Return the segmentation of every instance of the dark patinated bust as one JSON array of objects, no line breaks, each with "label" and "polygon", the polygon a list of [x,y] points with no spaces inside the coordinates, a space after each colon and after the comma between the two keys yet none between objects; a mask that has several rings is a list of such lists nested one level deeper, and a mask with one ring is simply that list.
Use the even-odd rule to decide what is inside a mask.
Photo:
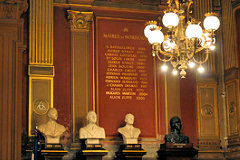
[{"label": "dark patinated bust", "polygon": [[189,143],[189,137],[182,134],[181,133],[181,127],[182,129],[181,121],[179,117],[172,117],[170,121],[171,133],[167,135],[165,135],[165,143]]}]

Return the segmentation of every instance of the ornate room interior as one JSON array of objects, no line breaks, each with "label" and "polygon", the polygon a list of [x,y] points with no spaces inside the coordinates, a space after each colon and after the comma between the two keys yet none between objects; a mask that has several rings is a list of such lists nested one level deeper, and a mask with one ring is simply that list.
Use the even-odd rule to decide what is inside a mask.
[{"label": "ornate room interior", "polygon": [[[89,111],[95,111],[97,119],[95,123],[105,129],[106,137],[101,139],[100,143],[108,153],[103,156],[103,160],[111,160],[116,158],[116,153],[123,140],[117,129],[125,125],[125,115],[131,113],[134,117],[134,125],[138,130],[139,137],[136,141],[145,150],[142,159],[147,160],[157,159],[160,145],[165,143],[164,137],[171,132],[170,119],[175,116],[180,117],[182,127],[180,132],[189,137],[189,141],[198,152],[194,159],[205,160],[240,159],[240,111],[239,107],[240,25],[240,0],[235,0],[0,0],[0,96],[0,159],[31,159],[37,126],[48,122],[48,111],[52,108],[56,108],[58,115],[57,122],[65,127],[59,141],[65,153],[63,159],[78,159],[76,154],[81,148],[79,130],[88,124],[86,117]],[[189,23],[201,28],[200,37],[191,37],[185,32]],[[213,28],[206,28],[205,19],[208,15],[218,17],[220,26]],[[178,24],[170,26],[172,21],[162,17],[171,12],[177,13]],[[151,42],[154,34],[160,42]],[[195,62],[196,66],[192,68],[187,65],[191,62]],[[197,34],[199,30],[194,29],[190,34]],[[182,11],[186,9],[186,16]]]}]

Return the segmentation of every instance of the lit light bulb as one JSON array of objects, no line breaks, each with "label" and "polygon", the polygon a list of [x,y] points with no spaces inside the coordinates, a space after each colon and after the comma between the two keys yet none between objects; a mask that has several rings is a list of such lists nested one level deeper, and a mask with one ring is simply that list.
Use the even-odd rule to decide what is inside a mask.
[{"label": "lit light bulb", "polygon": [[152,56],[155,57],[155,53],[153,51]]},{"label": "lit light bulb", "polygon": [[167,39],[167,40],[163,42],[163,47],[165,51],[170,51],[174,48],[175,44],[175,42],[169,39]]},{"label": "lit light bulb", "polygon": [[213,45],[211,45],[210,48],[210,50],[215,50],[215,46]]},{"label": "lit light bulb", "polygon": [[166,72],[168,69],[168,67],[165,63],[161,66],[161,70],[164,72]]},{"label": "lit light bulb", "polygon": [[200,65],[197,70],[198,70],[199,73],[203,73],[205,69],[201,66],[203,65]]},{"label": "lit light bulb", "polygon": [[172,73],[175,77],[178,73],[178,72],[176,68],[175,67],[172,71]]},{"label": "lit light bulb", "polygon": [[188,65],[190,68],[194,68],[195,67],[195,63],[191,61],[188,63]]}]

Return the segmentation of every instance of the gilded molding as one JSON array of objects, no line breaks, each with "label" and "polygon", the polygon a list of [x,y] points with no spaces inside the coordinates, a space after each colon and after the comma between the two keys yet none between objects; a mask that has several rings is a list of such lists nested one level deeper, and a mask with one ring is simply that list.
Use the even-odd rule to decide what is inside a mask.
[{"label": "gilded molding", "polygon": [[52,0],[30,0],[30,4],[29,25],[29,64],[34,65],[53,65],[53,9]]},{"label": "gilded molding", "polygon": [[7,19],[19,19],[22,14],[27,11],[28,5],[27,0],[1,0],[0,3],[0,18]]},{"label": "gilded molding", "polygon": [[89,30],[89,25],[90,27],[89,22],[91,22],[93,19],[93,12],[82,12],[70,10],[67,10],[68,16],[68,20],[70,20],[71,28],[71,30],[80,30],[84,29]]}]

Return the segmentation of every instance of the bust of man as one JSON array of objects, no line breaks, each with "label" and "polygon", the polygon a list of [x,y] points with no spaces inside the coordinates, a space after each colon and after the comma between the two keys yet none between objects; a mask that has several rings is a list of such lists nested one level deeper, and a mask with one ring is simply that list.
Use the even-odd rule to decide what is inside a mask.
[{"label": "bust of man", "polygon": [[171,133],[167,135],[165,135],[165,143],[189,143],[189,137],[182,134],[181,133],[181,127],[182,129],[181,121],[179,117],[172,117],[170,121]]},{"label": "bust of man", "polygon": [[141,132],[140,129],[136,128],[133,126],[134,120],[134,115],[133,115],[129,113],[129,114],[126,115],[125,118],[126,125],[125,126],[118,129],[118,132],[122,135],[124,143],[125,144],[137,144],[138,142],[138,138]]},{"label": "bust of man", "polygon": [[48,111],[48,115],[49,119],[47,123],[39,125],[38,128],[38,130],[42,133],[45,138],[45,143],[59,143],[60,139],[60,137],[66,130],[66,128],[62,125],[58,124],[56,121],[58,117],[58,113],[56,109],[55,108],[52,108]]},{"label": "bust of man", "polygon": [[85,127],[81,128],[80,127],[79,134],[79,138],[82,139],[87,139],[86,143],[89,144],[99,144],[99,139],[104,139],[105,137],[105,132],[104,128],[100,127],[96,125],[97,120],[97,116],[95,112],[93,111],[89,111],[86,118],[87,118],[88,123]]}]

